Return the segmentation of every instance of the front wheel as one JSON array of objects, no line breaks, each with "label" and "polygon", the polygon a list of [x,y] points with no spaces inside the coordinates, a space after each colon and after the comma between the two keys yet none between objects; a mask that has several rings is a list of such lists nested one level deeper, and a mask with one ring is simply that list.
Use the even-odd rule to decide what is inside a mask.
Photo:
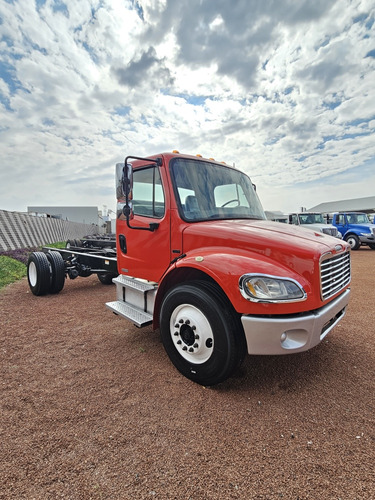
[{"label": "front wheel", "polygon": [[186,377],[204,386],[209,386],[222,382],[232,375],[244,359],[246,352],[246,343],[242,327],[237,314],[218,287],[210,283],[202,281],[197,281],[177,286],[168,292],[163,302],[160,313],[160,326],[161,338],[165,349],[175,367]]},{"label": "front wheel", "polygon": [[360,241],[358,237],[354,234],[352,234],[345,238],[346,240],[349,244],[352,250],[356,250],[359,249],[360,245]]}]

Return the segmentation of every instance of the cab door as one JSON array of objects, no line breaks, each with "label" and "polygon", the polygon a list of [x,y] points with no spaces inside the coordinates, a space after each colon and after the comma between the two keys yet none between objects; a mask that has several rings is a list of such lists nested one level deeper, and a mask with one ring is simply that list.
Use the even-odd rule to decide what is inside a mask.
[{"label": "cab door", "polygon": [[[136,168],[133,171],[133,196],[132,203],[134,216],[130,220],[131,229],[128,225],[124,216],[117,219],[117,249],[118,269],[119,273],[133,277],[158,282],[170,263],[170,216],[166,201],[165,188],[162,182],[160,168],[154,165]],[[150,223],[155,229],[150,231]]]},{"label": "cab door", "polygon": [[336,217],[336,226],[337,230],[341,233],[342,237],[345,234],[347,227],[345,214],[338,214]]}]

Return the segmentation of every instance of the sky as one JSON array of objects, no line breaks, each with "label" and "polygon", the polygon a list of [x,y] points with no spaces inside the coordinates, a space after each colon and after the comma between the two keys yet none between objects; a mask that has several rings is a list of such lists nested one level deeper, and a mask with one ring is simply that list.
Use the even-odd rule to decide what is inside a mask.
[{"label": "sky", "polygon": [[223,161],[245,171],[257,186],[257,191],[265,210],[293,211],[330,201],[375,196],[375,4],[372,0],[0,0],[0,210],[26,211],[28,206],[94,206],[116,210],[114,166],[128,155],[145,156],[173,150]]}]

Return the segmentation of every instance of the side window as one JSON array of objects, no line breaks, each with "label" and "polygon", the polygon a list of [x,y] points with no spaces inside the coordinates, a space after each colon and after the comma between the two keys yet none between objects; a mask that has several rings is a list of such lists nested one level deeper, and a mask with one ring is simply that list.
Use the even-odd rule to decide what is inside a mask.
[{"label": "side window", "polygon": [[133,206],[134,214],[149,217],[154,217],[159,218],[163,217],[165,209],[165,199],[159,171],[158,167],[150,167],[133,171]]},{"label": "side window", "polygon": [[344,217],[343,215],[339,215],[338,218],[338,224],[343,225],[344,225]]},{"label": "side window", "polygon": [[296,214],[293,214],[291,220],[292,224],[298,225],[298,219]]}]

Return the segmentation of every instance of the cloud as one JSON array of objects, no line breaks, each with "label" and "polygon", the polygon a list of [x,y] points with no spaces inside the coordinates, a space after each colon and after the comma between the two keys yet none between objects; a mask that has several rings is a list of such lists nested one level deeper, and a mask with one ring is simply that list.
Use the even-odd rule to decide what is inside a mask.
[{"label": "cloud", "polygon": [[135,60],[131,60],[129,64],[125,67],[112,68],[112,71],[121,85],[124,85],[130,88],[135,88],[141,86],[145,82],[147,82],[147,86],[156,89],[172,87],[174,80],[169,69],[166,66],[164,60],[157,57],[155,49],[151,46],[147,51],[142,53],[140,57]]},{"label": "cloud", "polygon": [[[346,171],[354,172],[374,161],[375,104],[373,94],[375,41],[372,27],[375,19],[375,10],[370,0],[348,1],[279,1],[239,0],[235,2],[199,0],[123,0],[41,1],[14,0],[0,3],[0,141],[1,147],[0,192],[3,208],[32,205],[94,204],[114,206],[115,199],[107,195],[113,188],[114,164],[127,154],[144,155],[175,149],[232,163],[249,173],[256,182],[266,208],[294,210],[296,205],[308,206],[305,190],[301,202],[297,201],[301,187],[307,182],[323,186],[334,178],[341,179]],[[373,194],[368,170],[358,197]],[[18,195],[20,179],[27,179],[27,198]],[[347,183],[342,188],[346,196]]]}]

